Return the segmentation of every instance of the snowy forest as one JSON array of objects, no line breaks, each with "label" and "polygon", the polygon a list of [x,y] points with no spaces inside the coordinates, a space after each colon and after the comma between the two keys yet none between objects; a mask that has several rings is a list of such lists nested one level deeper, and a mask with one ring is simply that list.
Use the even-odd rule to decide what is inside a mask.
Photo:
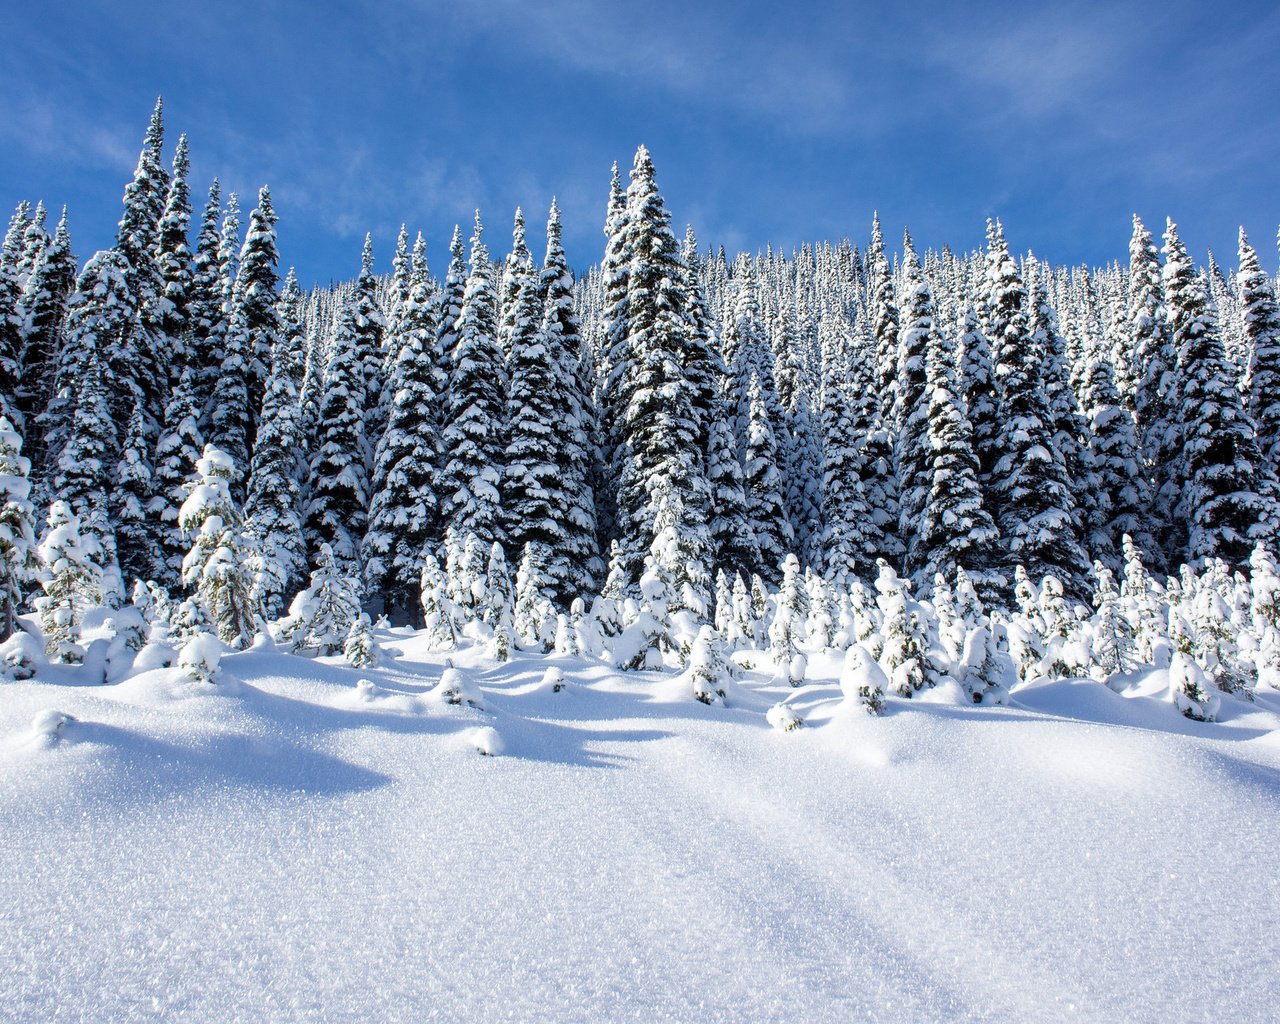
[{"label": "snowy forest", "polygon": [[[1017,251],[1016,226],[989,221],[983,251],[921,250],[870,218],[870,237],[733,256],[675,229],[646,148],[602,187],[603,255],[587,270],[568,265],[556,205],[547,213],[544,256],[518,209],[509,245],[481,223],[453,228],[449,265],[434,275],[422,236],[405,229],[382,269],[368,237],[351,280],[306,291],[281,265],[270,190],[248,204],[213,181],[200,205],[185,135],[168,151],[158,102],[124,198],[115,246],[79,261],[67,221],[24,201],[10,219],[0,259],[0,671],[25,680],[49,663],[82,664],[108,682],[145,667],[175,666],[216,681],[221,653],[270,642],[289,652],[372,663],[375,622],[419,629],[435,651],[481,646],[499,663],[524,650],[594,658],[616,669],[680,672],[693,699],[715,705],[744,664],[767,665],[778,681],[802,687],[811,655],[836,652],[849,698],[869,712],[947,681],[975,703],[1000,702],[1019,683],[1044,678],[1111,679],[1147,666],[1167,668],[1176,709],[1200,721],[1280,680],[1280,318],[1275,285],[1242,229],[1235,266],[1196,265],[1171,219],[1158,237],[1135,217],[1126,258],[1096,268],[1055,266]],[[783,703],[769,715],[781,729],[801,724]]]}]

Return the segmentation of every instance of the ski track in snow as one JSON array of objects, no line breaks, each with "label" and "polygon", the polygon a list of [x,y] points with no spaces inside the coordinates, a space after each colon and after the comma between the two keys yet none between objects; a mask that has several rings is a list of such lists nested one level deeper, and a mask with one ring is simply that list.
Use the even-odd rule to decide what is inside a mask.
[{"label": "ski track in snow", "polygon": [[[366,1021],[1063,1021],[1270,1020],[1279,990],[1273,963],[1280,948],[1280,885],[1273,867],[1280,827],[1280,696],[1265,691],[1254,706],[1232,703],[1222,725],[1189,723],[1174,711],[1155,673],[1125,698],[1094,682],[1037,683],[1000,708],[891,700],[885,717],[869,720],[840,706],[834,661],[812,658],[813,684],[792,695],[756,672],[732,691],[728,707],[703,707],[668,677],[617,674],[596,663],[522,656],[498,668],[466,650],[454,658],[480,685],[485,710],[437,706],[424,696],[439,678],[443,656],[425,652],[418,637],[381,632],[384,666],[363,671],[262,650],[226,656],[224,688],[185,685],[173,671],[148,672],[111,687],[77,685],[75,669],[52,669],[47,680],[0,685],[0,996],[0,1020]],[[763,712],[788,695],[807,726],[786,735],[766,726]],[[52,708],[73,716],[57,740],[32,734],[31,719]],[[479,757],[471,729],[496,728],[506,755]],[[570,688],[556,695],[537,685],[548,663],[562,666]],[[364,677],[378,688],[362,697],[353,684]]]}]

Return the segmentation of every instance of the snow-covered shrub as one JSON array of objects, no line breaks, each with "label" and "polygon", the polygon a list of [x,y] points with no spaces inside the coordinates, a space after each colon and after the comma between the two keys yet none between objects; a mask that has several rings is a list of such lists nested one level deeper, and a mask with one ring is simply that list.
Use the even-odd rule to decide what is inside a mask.
[{"label": "snow-covered shrub", "polygon": [[311,575],[310,586],[296,596],[290,606],[289,613],[280,624],[280,640],[291,644],[293,650],[314,652],[321,655],[331,655],[342,649],[351,624],[361,612],[354,580],[341,572],[336,564],[332,550],[328,544],[322,544],[317,566]]},{"label": "snow-covered shrub", "polygon": [[692,647],[688,672],[694,698],[702,703],[710,705],[718,699],[723,701],[726,697],[730,678],[730,669],[724,641],[713,625],[702,626]]},{"label": "snow-covered shrub", "polygon": [[249,647],[262,617],[255,586],[254,565],[255,543],[245,530],[240,511],[229,490],[239,477],[233,459],[210,443],[196,464],[196,475],[189,494],[179,512],[178,525],[192,545],[183,561],[182,582],[206,607],[220,640],[236,648]]},{"label": "snow-covered shrub", "polygon": [[869,714],[878,714],[883,711],[885,694],[889,686],[889,681],[881,667],[866,648],[859,644],[854,644],[846,651],[839,682],[846,700],[860,707]]},{"label": "snow-covered shrub", "polygon": [[25,680],[34,677],[47,661],[43,647],[35,637],[19,629],[0,645],[0,675],[13,680]]},{"label": "snow-covered shrub", "polygon": [[568,686],[561,668],[552,665],[544,673],[535,691],[558,694],[567,691]]},{"label": "snow-covered shrub", "polygon": [[920,606],[909,598],[909,583],[901,578],[884,559],[878,559],[879,573],[876,583],[878,593],[877,601],[883,616],[881,631],[882,650],[878,660],[887,677],[894,692],[900,696],[910,697],[925,685],[924,662],[928,637]]},{"label": "snow-covered shrub", "polygon": [[772,705],[766,714],[766,721],[774,728],[784,732],[794,731],[804,726],[804,720],[786,701]]},{"label": "snow-covered shrub", "polygon": [[1214,691],[1209,677],[1192,656],[1181,650],[1176,650],[1172,657],[1169,671],[1171,691],[1175,705],[1182,714],[1193,720],[1211,722],[1216,719],[1220,706],[1220,699]]},{"label": "snow-covered shrub", "polygon": [[428,693],[426,697],[434,703],[454,706],[464,704],[483,710],[484,704],[479,690],[469,676],[453,665],[452,661],[446,661],[440,680]]},{"label": "snow-covered shrub", "polygon": [[42,584],[44,594],[34,602],[45,638],[46,652],[56,662],[77,663],[83,660],[84,651],[79,643],[81,627],[86,609],[101,604],[103,597],[103,576],[98,560],[102,554],[96,539],[91,533],[82,536],[80,520],[65,502],[57,501],[50,508],[47,532],[40,546],[40,555],[47,569]]},{"label": "snow-covered shrub", "polygon": [[30,502],[29,461],[21,455],[22,439],[7,418],[0,416],[0,642],[9,638],[17,628],[17,614],[32,584],[38,579],[40,563],[34,532],[33,508]]},{"label": "snow-covered shrub", "polygon": [[186,642],[179,653],[177,667],[196,681],[202,683],[215,684],[219,682],[221,672],[220,667],[223,645],[216,636],[210,633],[202,633],[193,636]]},{"label": "snow-covered shrub", "polygon": [[378,663],[378,652],[372,636],[370,618],[367,613],[362,612],[352,620],[343,648],[344,658],[349,665],[357,668],[372,667]]}]

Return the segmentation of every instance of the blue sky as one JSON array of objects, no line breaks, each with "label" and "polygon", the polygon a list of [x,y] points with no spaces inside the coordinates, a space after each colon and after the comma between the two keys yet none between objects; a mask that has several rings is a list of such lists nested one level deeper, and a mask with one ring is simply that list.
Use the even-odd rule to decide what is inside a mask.
[{"label": "blue sky", "polygon": [[1280,7],[1268,4],[1138,3],[794,3],[552,0],[202,3],[123,0],[8,2],[0,9],[6,55],[0,82],[0,204],[7,213],[22,197],[68,205],[78,255],[109,244],[153,99],[164,94],[170,147],[180,130],[190,135],[197,206],[214,174],[246,198],[269,181],[279,210],[282,259],[297,266],[304,283],[354,275],[364,231],[373,230],[382,270],[401,221],[427,233],[434,270],[442,271],[451,227],[481,206],[492,249],[505,252],[513,208],[524,206],[535,253],[551,195],[559,196],[571,258],[580,268],[598,259],[610,164],[628,166],[637,143],[649,145],[676,225],[693,224],[701,239],[734,250],[848,236],[861,244],[877,207],[892,238],[906,224],[922,244],[978,247],[987,215],[1002,217],[1012,246],[1057,262],[1095,264],[1126,256],[1130,214],[1136,210],[1157,233],[1169,213],[1201,260],[1208,247],[1234,265],[1236,227],[1243,222],[1268,267],[1275,267],[1280,203]]}]

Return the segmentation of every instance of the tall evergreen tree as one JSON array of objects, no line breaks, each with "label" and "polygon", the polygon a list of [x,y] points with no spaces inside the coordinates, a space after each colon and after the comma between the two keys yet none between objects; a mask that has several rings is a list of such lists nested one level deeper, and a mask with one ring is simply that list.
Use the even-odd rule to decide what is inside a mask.
[{"label": "tall evergreen tree", "polygon": [[794,539],[783,505],[782,492],[783,484],[777,468],[777,444],[770,425],[758,378],[753,378],[748,386],[749,414],[744,465],[745,486],[749,523],[760,549],[760,575],[772,582],[779,580],[782,561],[791,551]]},{"label": "tall evergreen tree", "polygon": [[1011,564],[1022,564],[1034,580],[1053,574],[1073,597],[1085,598],[1089,565],[1075,529],[1074,504],[1063,458],[1054,448],[1050,412],[1041,377],[1041,357],[1033,345],[1027,317],[1027,295],[1017,266],[1010,256],[1000,224],[988,222],[988,316],[994,332],[995,375],[1001,398],[1001,411],[1006,437],[1005,453],[993,469],[996,503],[999,513],[998,530],[1008,545]]},{"label": "tall evergreen tree", "polygon": [[[380,438],[384,428],[384,408],[381,401],[383,386],[383,353],[386,318],[377,301],[377,280],[373,273],[373,250],[371,236],[366,234],[362,255],[361,269],[351,301],[351,315],[356,334],[356,356],[362,368],[364,380],[364,431],[372,446],[374,439]],[[371,449],[365,458],[371,459],[373,453]],[[371,471],[371,464],[366,463],[366,472]]]},{"label": "tall evergreen tree", "polygon": [[193,371],[193,394],[201,411],[202,422],[212,399],[213,390],[221,369],[222,340],[226,329],[226,318],[222,309],[221,280],[218,255],[220,240],[218,223],[222,212],[220,184],[216,177],[210,186],[207,203],[203,212],[192,267],[192,276],[188,294],[189,337],[187,359]]},{"label": "tall evergreen tree", "polygon": [[[897,349],[896,406],[894,419],[898,426],[895,446],[899,499],[898,533],[905,548],[905,573],[917,580],[928,559],[925,535],[925,513],[933,483],[933,452],[930,446],[930,425],[931,399],[928,379],[927,356],[931,345],[937,347],[933,296],[908,233],[904,238],[904,265],[901,315]],[[931,583],[932,574],[922,578]]]},{"label": "tall evergreen tree", "polygon": [[688,332],[679,252],[647,148],[641,146],[635,156],[622,229],[624,235],[619,257],[627,261],[626,300],[611,309],[610,339],[627,355],[617,367],[619,387],[627,399],[617,431],[622,463],[618,495],[618,521],[621,555],[628,578],[637,582],[656,530],[651,496],[661,481],[672,490],[670,506],[681,519],[682,540],[700,563],[697,575],[708,575],[707,494],[705,455],[696,446],[701,432],[685,372]]},{"label": "tall evergreen tree", "polygon": [[185,134],[179,137],[172,165],[172,174],[162,214],[157,227],[156,250],[157,269],[162,283],[162,301],[160,305],[159,326],[169,340],[171,357],[168,369],[168,382],[171,388],[176,386],[184,368],[193,356],[188,349],[188,335],[193,328],[190,305],[192,294],[192,255],[187,238],[192,213],[189,181],[189,145]]},{"label": "tall evergreen tree", "polygon": [[1187,561],[1221,558],[1235,568],[1244,568],[1256,543],[1270,541],[1276,528],[1275,483],[1263,466],[1252,421],[1247,416],[1221,341],[1215,312],[1201,276],[1196,271],[1171,219],[1165,233],[1163,284],[1169,307],[1170,340],[1178,352],[1176,393],[1181,400],[1182,461],[1178,471],[1183,493],[1177,516],[1188,525]]},{"label": "tall evergreen tree", "polygon": [[336,565],[343,575],[358,578],[361,573],[360,543],[367,523],[368,498],[367,451],[364,410],[368,408],[365,387],[365,368],[360,357],[359,295],[352,295],[342,304],[319,394],[319,446],[311,460],[312,489],[306,510],[305,527],[308,549],[314,566],[322,545],[329,545]]},{"label": "tall evergreen tree", "polygon": [[236,298],[247,335],[245,350],[245,386],[250,414],[249,447],[251,451],[271,364],[280,338],[281,326],[278,309],[278,255],[275,226],[278,218],[273,210],[269,188],[263,185],[258,194],[258,204],[252,212],[240,253],[236,285]]},{"label": "tall evergreen tree", "polygon": [[53,237],[43,251],[26,285],[23,300],[23,341],[21,377],[16,389],[16,405],[26,425],[26,452],[33,465],[43,462],[45,449],[43,429],[38,419],[44,412],[52,395],[57,359],[68,301],[76,280],[76,259],[72,253],[65,206]]},{"label": "tall evergreen tree", "polygon": [[33,509],[30,500],[29,461],[21,455],[22,439],[7,419],[0,418],[0,642],[7,640],[18,629],[18,614],[32,586],[39,577],[39,564],[34,529]]},{"label": "tall evergreen tree", "polygon": [[156,533],[157,556],[153,571],[155,581],[175,595],[181,580],[181,565],[187,546],[178,524],[178,515],[186,496],[189,476],[204,447],[204,442],[199,429],[200,403],[196,394],[196,369],[189,366],[183,373],[166,409],[164,424],[155,451],[152,476],[152,497],[148,507],[149,519]]},{"label": "tall evergreen tree", "polygon": [[1239,268],[1236,280],[1240,295],[1245,341],[1248,353],[1248,367],[1245,380],[1248,410],[1254,421],[1262,454],[1272,473],[1280,473],[1280,310],[1272,280],[1261,267],[1257,254],[1241,227],[1239,235]]},{"label": "tall evergreen tree", "polygon": [[497,309],[492,266],[482,238],[482,227],[478,211],[471,246],[471,266],[462,308],[457,321],[457,340],[452,354],[448,409],[441,443],[447,459],[442,475],[442,510],[446,519],[460,534],[473,533],[487,547],[500,538],[500,483],[503,465],[504,387],[503,361],[497,338]]},{"label": "tall evergreen tree", "polygon": [[962,393],[971,426],[971,440],[978,463],[978,479],[985,506],[994,519],[998,519],[999,511],[994,483],[994,469],[1003,452],[1004,434],[990,344],[974,307],[968,305],[963,316],[963,332],[958,343]]},{"label": "tall evergreen tree", "polygon": [[537,286],[538,276],[531,253],[526,242],[525,220],[521,209],[517,208],[514,218],[512,252],[504,263],[499,292],[499,316],[498,339],[505,363],[510,363],[515,335],[519,328],[521,316],[528,312],[521,306],[521,293],[526,284]]},{"label": "tall evergreen tree", "polygon": [[119,564],[124,583],[129,588],[135,580],[153,579],[157,558],[154,529],[147,512],[152,498],[152,470],[150,464],[150,446],[146,431],[145,415],[140,401],[136,401],[120,450],[120,455],[110,493]]},{"label": "tall evergreen tree", "polygon": [[387,611],[406,613],[416,622],[420,614],[422,577],[431,544],[441,533],[436,485],[441,453],[438,425],[435,351],[437,328],[424,249],[416,246],[412,260],[410,290],[399,311],[390,343],[398,349],[388,386],[391,397],[388,424],[376,454],[369,525],[364,544],[366,586],[370,596],[381,598]]}]

